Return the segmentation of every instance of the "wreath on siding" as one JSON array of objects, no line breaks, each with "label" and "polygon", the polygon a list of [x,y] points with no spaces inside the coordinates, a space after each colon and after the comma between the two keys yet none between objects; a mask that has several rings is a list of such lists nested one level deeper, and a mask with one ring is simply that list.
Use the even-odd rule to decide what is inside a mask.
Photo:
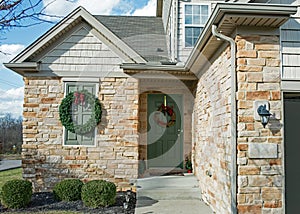
[{"label": "wreath on siding", "polygon": [[[80,91],[70,92],[62,101],[60,106],[59,107],[59,112],[60,120],[63,126],[69,131],[73,133],[80,134],[85,134],[90,132],[98,125],[101,120],[101,105],[99,101],[99,99],[94,96],[89,92],[87,90],[84,90]],[[92,113],[88,121],[85,123],[81,125],[76,124],[73,120],[72,109],[78,107],[78,105],[80,105],[84,107],[87,107],[92,109]]]},{"label": "wreath on siding", "polygon": [[170,120],[166,122],[161,120],[160,121],[159,115],[160,113],[155,114],[155,122],[162,127],[170,127],[174,125],[175,125],[176,119],[176,115],[173,109],[174,108],[163,104],[156,110],[159,112],[163,113],[165,115],[167,114],[170,118]]}]

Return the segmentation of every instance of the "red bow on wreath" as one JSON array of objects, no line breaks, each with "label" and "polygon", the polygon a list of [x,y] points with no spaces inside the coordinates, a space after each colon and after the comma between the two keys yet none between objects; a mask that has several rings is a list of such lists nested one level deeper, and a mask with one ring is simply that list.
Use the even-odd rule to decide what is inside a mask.
[{"label": "red bow on wreath", "polygon": [[170,127],[174,125],[175,125],[176,119],[176,115],[173,109],[173,105],[172,107],[162,104],[157,110],[157,111],[163,113],[166,117],[166,112],[169,117],[170,117],[169,121],[165,122],[161,120],[160,121],[159,114],[155,114],[154,117],[155,117],[154,119],[158,125],[160,125],[162,127]]},{"label": "red bow on wreath", "polygon": [[77,105],[80,103],[82,104],[80,105],[83,105],[85,101],[85,94],[83,93],[74,92],[75,100],[74,102],[76,106]]},{"label": "red bow on wreath", "polygon": [[162,108],[162,112],[165,113],[167,113],[169,115],[173,115],[173,107],[165,106],[163,103],[161,107]]}]

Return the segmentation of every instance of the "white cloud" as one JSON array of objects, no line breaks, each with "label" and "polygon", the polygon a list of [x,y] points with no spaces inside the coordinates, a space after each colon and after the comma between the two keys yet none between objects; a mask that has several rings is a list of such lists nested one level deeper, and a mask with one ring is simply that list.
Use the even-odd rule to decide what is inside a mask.
[{"label": "white cloud", "polygon": [[146,16],[155,16],[156,12],[156,0],[149,0],[147,4],[143,8],[135,9],[140,6],[138,0],[54,0],[56,1],[50,0],[43,0],[44,6],[47,6],[45,10],[45,14],[53,15],[57,16],[64,17],[77,7],[82,6],[92,14],[95,15],[107,15],[112,14],[113,11],[117,11],[123,15]]},{"label": "white cloud", "polygon": [[8,62],[14,57],[23,49],[24,49],[24,45],[20,44],[4,44],[0,45],[0,47],[0,64],[7,62]]},{"label": "white cloud", "polygon": [[14,88],[6,91],[2,90],[0,90],[0,115],[6,114],[7,113],[11,113],[14,117],[19,118],[17,117],[22,116],[23,106],[24,87],[19,87],[21,88]]},{"label": "white cloud", "polygon": [[47,6],[45,10],[46,15],[47,14],[64,17],[77,7],[82,6],[92,14],[101,15],[106,15],[110,14],[113,8],[119,4],[120,0],[100,0],[102,1],[96,0],[55,0],[57,1],[49,0],[43,0],[44,7],[45,6]]},{"label": "white cloud", "polygon": [[146,4],[143,8],[139,9],[137,9],[131,14],[134,16],[155,16],[156,14],[156,0],[149,0],[147,4],[147,6]]}]

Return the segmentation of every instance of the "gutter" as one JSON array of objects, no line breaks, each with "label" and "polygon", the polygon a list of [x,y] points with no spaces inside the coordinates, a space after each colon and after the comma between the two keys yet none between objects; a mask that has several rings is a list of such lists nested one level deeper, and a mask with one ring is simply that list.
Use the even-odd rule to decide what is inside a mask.
[{"label": "gutter", "polygon": [[40,62],[25,62],[23,63],[3,63],[4,66],[22,75],[24,74],[24,72],[39,72]]},{"label": "gutter", "polygon": [[236,99],[236,71],[235,73],[236,67],[236,46],[235,42],[232,38],[222,34],[217,31],[217,27],[216,25],[212,25],[212,32],[213,36],[226,41],[230,43],[231,53],[231,141],[232,149],[231,160],[232,164],[231,175],[231,212],[232,214],[236,214],[237,212],[237,181],[236,183],[237,175],[237,162],[236,158],[237,152],[237,134],[236,136],[237,130],[237,115],[236,110],[237,112]]},{"label": "gutter", "polygon": [[123,63],[125,64],[121,64],[120,67],[126,70],[145,70],[162,71],[175,71],[187,73],[189,72],[189,70],[183,66],[171,65],[153,64],[147,63],[149,64],[139,64]]}]

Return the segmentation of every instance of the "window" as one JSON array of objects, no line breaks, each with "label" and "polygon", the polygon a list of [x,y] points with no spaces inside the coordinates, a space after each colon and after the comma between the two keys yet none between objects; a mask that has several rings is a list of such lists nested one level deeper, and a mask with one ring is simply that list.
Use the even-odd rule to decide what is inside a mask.
[{"label": "window", "polygon": [[185,4],[184,8],[185,18],[184,22],[185,24],[185,47],[193,47],[195,44],[205,25],[208,19],[209,15],[209,5],[188,4]]},{"label": "window", "polygon": [[[84,134],[79,134],[73,133],[69,131],[66,129],[64,129],[64,145],[67,146],[95,146],[95,139],[96,127],[95,129],[88,133]],[[83,124],[89,119],[92,112],[90,106],[77,105],[76,107],[72,106],[72,110],[73,120],[78,124]],[[97,87],[97,83],[88,83],[68,82],[70,83],[66,83],[66,95],[71,92],[86,90],[92,94],[96,96],[97,90],[96,92]]]}]

